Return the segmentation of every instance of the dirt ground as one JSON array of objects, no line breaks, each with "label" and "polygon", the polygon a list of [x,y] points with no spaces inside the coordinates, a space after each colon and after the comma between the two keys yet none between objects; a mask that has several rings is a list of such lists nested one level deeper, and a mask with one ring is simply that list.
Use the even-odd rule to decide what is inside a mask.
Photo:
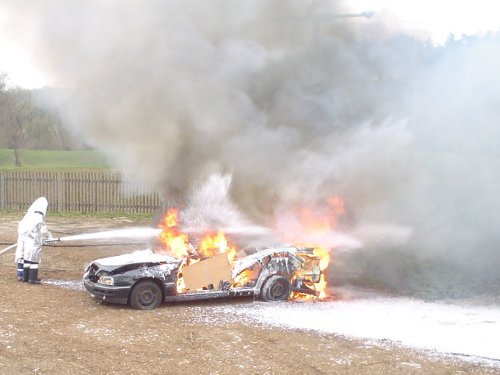
[{"label": "dirt ground", "polygon": [[[204,323],[202,318],[209,303],[199,303],[164,305],[154,311],[138,311],[122,306],[99,304],[74,281],[81,279],[85,265],[93,259],[130,252],[145,246],[119,244],[95,246],[71,246],[65,241],[56,246],[44,247],[39,276],[45,281],[39,286],[15,281],[14,251],[0,255],[0,374],[268,374],[447,374],[466,373],[471,374],[500,373],[500,369],[425,352],[410,350],[387,343],[376,345],[335,335],[255,326],[222,318],[218,323]],[[51,218],[46,220],[50,230],[57,237],[120,227],[143,226],[148,224],[122,219]],[[22,214],[0,213],[0,250],[15,241],[17,224]],[[256,302],[250,300],[210,302],[213,303],[247,304]]]}]

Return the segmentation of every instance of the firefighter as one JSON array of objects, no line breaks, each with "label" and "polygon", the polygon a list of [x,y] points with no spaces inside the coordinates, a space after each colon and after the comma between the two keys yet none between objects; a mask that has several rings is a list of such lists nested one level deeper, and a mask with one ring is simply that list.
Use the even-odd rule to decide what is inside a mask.
[{"label": "firefighter", "polygon": [[17,280],[27,282],[31,284],[39,284],[38,275],[38,266],[40,262],[42,246],[45,239],[51,239],[52,237],[46,226],[44,219],[47,211],[48,203],[46,197],[40,197],[32,204],[23,218],[18,225],[18,245],[16,251],[16,256],[17,270],[16,274]]}]

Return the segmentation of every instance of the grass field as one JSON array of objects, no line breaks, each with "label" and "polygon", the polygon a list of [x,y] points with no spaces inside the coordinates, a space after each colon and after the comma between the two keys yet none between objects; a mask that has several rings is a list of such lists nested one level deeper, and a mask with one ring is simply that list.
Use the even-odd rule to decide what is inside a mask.
[{"label": "grass field", "polygon": [[40,150],[20,150],[22,167],[15,167],[14,162],[14,151],[10,149],[0,149],[0,169],[48,169],[52,170],[59,169],[70,169],[74,168],[85,169],[95,169],[93,168],[105,169],[110,168],[106,161],[105,156],[100,152],[91,150],[79,151]]}]

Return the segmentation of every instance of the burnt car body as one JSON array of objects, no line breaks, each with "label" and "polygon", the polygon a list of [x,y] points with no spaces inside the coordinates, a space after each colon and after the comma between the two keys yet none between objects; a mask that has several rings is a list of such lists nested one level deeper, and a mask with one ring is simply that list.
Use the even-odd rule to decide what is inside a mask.
[{"label": "burnt car body", "polygon": [[320,281],[321,273],[319,266],[319,257],[315,256],[312,248],[288,246],[264,249],[234,261],[230,269],[230,277],[194,290],[179,289],[178,285],[183,278],[182,273],[186,260],[153,253],[149,250],[139,251],[129,254],[95,260],[86,267],[83,278],[84,287],[97,299],[109,303],[127,304],[136,309],[154,309],[164,302],[175,302],[246,296],[254,296],[266,301],[286,301],[294,293],[317,295],[316,284]]}]

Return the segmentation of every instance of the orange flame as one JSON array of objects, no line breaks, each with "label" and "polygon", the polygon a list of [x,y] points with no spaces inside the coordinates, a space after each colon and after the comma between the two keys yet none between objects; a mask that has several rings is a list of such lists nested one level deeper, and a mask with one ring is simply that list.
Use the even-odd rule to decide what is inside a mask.
[{"label": "orange flame", "polygon": [[252,269],[247,269],[242,272],[238,275],[237,275],[233,281],[233,286],[243,286],[255,280],[256,274],[256,272]]},{"label": "orange flame", "polygon": [[316,289],[319,293],[319,298],[322,299],[326,298],[328,296],[326,276],[326,270],[330,262],[331,257],[329,251],[320,247],[314,248],[314,255],[320,257],[320,262],[319,266],[321,271],[321,275],[319,283],[316,284]]},{"label": "orange flame", "polygon": [[303,230],[307,233],[327,232],[333,230],[337,227],[339,219],[345,212],[344,204],[342,200],[339,196],[332,196],[326,200],[326,206],[312,208],[310,207],[303,207],[300,211],[299,222],[302,224]]},{"label": "orange flame", "polygon": [[177,220],[178,210],[176,209],[172,208],[168,210],[165,216],[164,222],[165,224],[168,228],[172,228],[176,226],[177,224]]},{"label": "orange flame", "polygon": [[[325,248],[317,245],[321,244],[308,242],[307,238],[321,238],[322,234],[327,234],[336,229],[340,218],[345,212],[344,202],[339,196],[335,195],[327,199],[324,206],[314,208],[308,207],[304,207],[298,210],[298,227],[294,230],[300,234],[291,241],[298,245],[309,247],[314,247],[314,255],[320,258],[320,263],[321,277],[320,282],[315,284],[315,288],[319,293],[319,298],[324,300],[328,295],[326,276],[326,271],[331,259],[330,252]],[[302,294],[294,293],[291,298],[298,299],[309,299],[310,297]],[[304,234],[304,238],[301,238],[300,233]]]},{"label": "orange flame", "polygon": [[166,214],[162,222],[159,226],[162,230],[159,235],[160,240],[164,246],[166,251],[176,257],[180,258],[184,258],[189,257],[190,253],[189,252],[190,247],[188,237],[185,233],[180,233],[177,228],[177,219],[178,209],[169,209]]},{"label": "orange flame", "polygon": [[159,238],[166,251],[179,258],[206,258],[223,253],[227,253],[229,261],[232,262],[236,255],[236,247],[230,246],[223,232],[219,232],[215,234],[206,234],[199,243],[196,250],[190,242],[188,235],[180,232],[177,226],[178,221],[177,217],[178,213],[177,209],[172,208],[168,210],[159,226],[161,230]]},{"label": "orange flame", "polygon": [[227,253],[229,262],[232,263],[236,255],[236,251],[235,247],[230,246],[223,232],[219,232],[214,235],[207,234],[201,241],[198,247],[198,253],[204,258],[211,257],[223,253]]}]

